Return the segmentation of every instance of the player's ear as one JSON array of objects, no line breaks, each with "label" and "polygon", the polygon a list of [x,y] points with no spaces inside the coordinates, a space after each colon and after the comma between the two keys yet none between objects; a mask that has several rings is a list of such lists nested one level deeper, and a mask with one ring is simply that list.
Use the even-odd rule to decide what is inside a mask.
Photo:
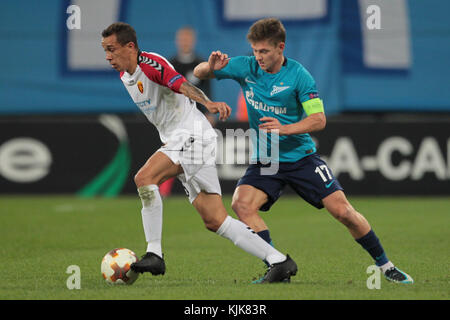
[{"label": "player's ear", "polygon": [[285,46],[285,43],[284,42],[280,42],[278,45],[278,47],[280,50],[284,50]]}]

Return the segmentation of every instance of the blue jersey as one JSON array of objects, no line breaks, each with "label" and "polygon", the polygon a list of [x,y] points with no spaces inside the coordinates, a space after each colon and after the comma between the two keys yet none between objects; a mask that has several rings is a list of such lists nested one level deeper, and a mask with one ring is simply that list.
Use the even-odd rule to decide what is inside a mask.
[{"label": "blue jersey", "polygon": [[[230,59],[228,64],[223,69],[214,71],[214,75],[218,80],[225,79],[232,79],[239,82],[245,97],[250,127],[254,132],[259,133],[260,117],[276,117],[282,125],[296,123],[306,116],[302,103],[318,97],[315,81],[307,70],[301,64],[294,60],[286,58],[280,71],[274,75],[261,70],[254,56],[238,56]],[[277,156],[271,149],[271,145],[275,148],[276,144],[271,143],[271,134],[259,136],[256,140],[257,146],[253,140],[253,152],[252,161],[267,161],[266,154],[272,161],[287,162],[294,162],[306,156],[316,152],[316,147],[309,134],[301,134],[280,136],[278,148],[279,152],[278,159],[273,159]],[[261,148],[260,144],[267,144]]]}]

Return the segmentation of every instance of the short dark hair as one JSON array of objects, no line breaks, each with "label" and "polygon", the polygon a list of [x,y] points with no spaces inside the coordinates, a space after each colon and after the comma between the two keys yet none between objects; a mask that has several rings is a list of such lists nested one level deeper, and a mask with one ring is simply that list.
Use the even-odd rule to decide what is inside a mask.
[{"label": "short dark hair", "polygon": [[285,42],[286,38],[286,31],[282,23],[279,19],[275,18],[265,18],[257,21],[250,27],[247,35],[247,39],[250,43],[268,40],[273,44],[276,45],[281,42]]},{"label": "short dark hair", "polygon": [[114,34],[116,35],[117,41],[119,44],[123,46],[130,42],[134,43],[135,47],[139,50],[138,44],[137,41],[136,33],[133,27],[130,25],[126,23],[122,22],[117,22],[112,24],[102,31],[102,37],[108,37]]}]

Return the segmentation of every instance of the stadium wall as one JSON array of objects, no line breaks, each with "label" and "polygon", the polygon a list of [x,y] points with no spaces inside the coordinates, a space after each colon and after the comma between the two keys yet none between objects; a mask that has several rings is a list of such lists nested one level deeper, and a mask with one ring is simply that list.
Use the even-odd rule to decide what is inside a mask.
[{"label": "stadium wall", "polygon": [[[149,157],[161,144],[157,131],[143,116],[132,114],[123,115],[99,114],[100,115],[4,117],[0,118],[0,194],[44,194],[48,193],[71,194],[88,197],[97,196],[115,196],[121,194],[136,194],[133,176]],[[328,163],[348,194],[361,195],[448,195],[450,191],[450,117],[428,118],[418,117],[406,119],[403,115],[397,116],[390,115],[385,118],[366,116],[329,119],[326,129],[313,135],[318,147],[318,152]],[[249,144],[244,135],[248,128],[247,124],[238,122],[218,123],[218,170],[224,194],[232,194],[237,180],[245,172]],[[181,185],[178,181],[174,186],[173,194],[185,194]],[[293,192],[287,187],[286,193]]]},{"label": "stadium wall", "polygon": [[[442,90],[450,81],[450,65],[450,27],[448,20],[450,1],[438,0],[417,1],[411,0],[386,1],[382,0],[256,0],[173,0],[169,2],[164,0],[72,0],[21,1],[5,0],[0,2],[0,42],[9,44],[0,54],[0,60],[4,62],[0,76],[0,114],[99,113],[135,112],[135,108],[115,71],[107,63],[100,43],[102,30],[111,23],[118,20],[128,22],[136,28],[141,50],[156,52],[168,58],[176,54],[175,35],[178,28],[189,24],[197,30],[197,53],[206,59],[211,51],[220,49],[232,56],[252,54],[245,35],[251,23],[260,17],[276,15],[285,23],[287,31],[286,56],[300,61],[314,76],[321,97],[325,103],[328,115],[349,111],[378,112],[395,111],[450,112],[450,90]],[[236,82],[225,81],[212,81],[212,98],[229,103],[235,112],[240,89]],[[72,5],[79,7],[79,24],[73,23],[77,21]]]}]

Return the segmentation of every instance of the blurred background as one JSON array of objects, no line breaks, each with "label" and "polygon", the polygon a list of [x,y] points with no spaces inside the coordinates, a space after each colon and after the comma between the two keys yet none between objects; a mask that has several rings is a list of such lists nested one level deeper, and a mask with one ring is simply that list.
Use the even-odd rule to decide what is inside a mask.
[{"label": "blurred background", "polygon": [[[101,31],[116,20],[130,23],[136,30],[140,49],[163,55],[192,82],[202,88],[214,100],[227,102],[233,109],[232,119],[221,124],[211,115],[210,120],[218,130],[247,128],[245,107],[238,84],[230,80],[201,83],[192,74],[192,66],[208,58],[210,51],[220,50],[232,56],[252,54],[246,36],[249,26],[260,17],[275,16],[280,18],[287,29],[286,56],[297,60],[307,68],[315,79],[320,95],[324,102],[328,123],[325,131],[312,134],[321,153],[349,194],[420,195],[450,195],[450,23],[447,16],[450,11],[450,2],[443,0],[353,0],[199,0],[143,1],[139,0],[15,1],[0,1],[0,59],[3,71],[0,77],[0,194],[65,193],[86,196],[114,196],[135,192],[133,177],[137,170],[160,145],[158,134],[133,103],[117,74],[106,62],[101,44]],[[245,172],[246,163],[218,165],[224,193],[232,193],[237,179]],[[218,149],[232,155],[244,152],[248,147],[241,137],[225,137]],[[164,191],[166,195],[184,193],[180,184],[176,181]]]}]

